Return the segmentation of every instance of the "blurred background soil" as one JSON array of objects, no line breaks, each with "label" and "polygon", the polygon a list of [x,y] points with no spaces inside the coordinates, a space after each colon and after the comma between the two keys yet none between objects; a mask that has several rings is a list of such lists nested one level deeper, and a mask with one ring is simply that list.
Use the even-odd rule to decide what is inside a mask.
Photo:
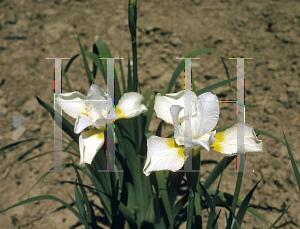
[{"label": "blurred background soil", "polygon": [[[193,75],[197,90],[228,78],[220,58],[224,58],[230,77],[236,77],[236,60],[229,60],[228,57],[250,57],[254,60],[245,60],[246,123],[283,140],[282,127],[293,151],[296,162],[300,163],[299,147],[300,111],[300,67],[299,52],[300,22],[299,1],[279,0],[270,1],[220,0],[138,0],[137,34],[138,52],[138,71],[142,94],[149,88],[159,91],[165,89],[179,61],[175,57],[181,57],[198,48],[207,47],[214,49],[219,55],[209,54],[201,55],[201,60],[193,60]],[[119,52],[124,59],[124,72],[127,72],[127,58],[131,53],[130,33],[128,28],[127,1],[121,0],[85,0],[0,0],[0,147],[17,141],[39,136],[53,136],[53,121],[49,113],[37,103],[35,95],[49,104],[53,104],[53,60],[46,60],[45,57],[71,57],[80,52],[77,35],[86,51],[92,51],[92,43],[104,41],[108,44],[113,57],[119,57]],[[299,193],[286,147],[281,143],[259,134],[258,139],[263,140],[264,153],[247,155],[246,169],[256,171],[244,173],[240,198],[244,198],[254,185],[263,177],[250,203],[272,223],[277,219],[287,206],[291,207],[275,228],[295,229],[300,227],[299,211],[300,207]],[[36,158],[27,162],[19,161],[14,164],[6,178],[0,181],[0,211],[22,200],[39,195],[53,195],[71,204],[68,193],[73,196],[74,186],[61,181],[74,181],[76,173],[51,173],[29,192],[30,187],[49,169],[53,167],[53,140],[45,139],[42,146],[32,151],[25,159],[49,152],[45,156]],[[12,209],[0,215],[0,228],[77,228],[77,218],[68,210],[58,208],[62,206],[55,201],[46,200],[25,205]],[[75,60],[68,72],[69,78],[72,88],[86,94],[89,89],[81,56]],[[0,170],[40,140],[35,140],[18,146],[1,154]],[[220,118],[217,127],[233,125],[236,121],[235,104],[220,104]],[[236,100],[236,82],[213,91],[220,100]],[[234,193],[237,174],[225,171],[220,188],[223,192]],[[267,228],[266,224],[247,213],[242,228]],[[208,152],[202,151],[202,159],[220,161],[223,157],[212,150]],[[206,177],[215,165],[202,165],[202,181]],[[183,72],[172,92],[183,90]],[[155,130],[160,120],[154,115],[150,129]],[[63,153],[63,163],[71,163],[71,156],[67,153]],[[222,210],[219,222],[219,228],[224,228],[224,210]],[[102,77],[98,75],[95,81],[100,87],[105,86]],[[167,125],[163,132],[165,137],[172,129]],[[67,92],[68,88],[63,78],[63,91]],[[232,162],[231,169],[236,166]],[[63,66],[68,62],[64,59]],[[115,69],[119,69],[118,62]]]}]

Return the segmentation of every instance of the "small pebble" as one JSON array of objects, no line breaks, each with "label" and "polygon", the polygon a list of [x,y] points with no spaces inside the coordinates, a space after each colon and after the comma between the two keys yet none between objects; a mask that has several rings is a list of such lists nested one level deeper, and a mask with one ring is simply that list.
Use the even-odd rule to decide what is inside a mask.
[{"label": "small pebble", "polygon": [[11,119],[11,124],[14,129],[18,129],[23,123],[23,122],[17,115],[13,115]]},{"label": "small pebble", "polygon": [[23,125],[21,126],[17,129],[13,131],[12,136],[12,140],[16,141],[17,140],[25,133],[26,129]]}]

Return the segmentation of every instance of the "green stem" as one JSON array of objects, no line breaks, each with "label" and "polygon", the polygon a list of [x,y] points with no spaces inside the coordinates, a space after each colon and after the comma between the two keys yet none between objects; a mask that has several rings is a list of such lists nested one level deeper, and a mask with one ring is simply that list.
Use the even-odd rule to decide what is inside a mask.
[{"label": "green stem", "polygon": [[128,8],[128,14],[129,28],[131,36],[132,47],[133,61],[133,91],[136,92],[138,91],[138,85],[137,66],[137,51],[136,32],[137,14],[137,4],[136,0],[129,0],[128,3],[129,3]]},{"label": "green stem", "polygon": [[191,229],[192,227],[193,216],[194,206],[195,196],[194,191],[190,185],[189,188],[189,194],[188,201],[187,216],[187,220],[186,229]]}]

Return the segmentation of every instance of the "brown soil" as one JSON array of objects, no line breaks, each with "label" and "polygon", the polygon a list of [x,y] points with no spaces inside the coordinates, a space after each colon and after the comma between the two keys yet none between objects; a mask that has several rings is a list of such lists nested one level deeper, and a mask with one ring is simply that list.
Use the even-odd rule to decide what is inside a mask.
[{"label": "brown soil", "polygon": [[[231,57],[251,57],[254,59],[245,61],[246,83],[246,123],[282,139],[283,128],[294,154],[296,162],[300,162],[299,148],[300,112],[300,95],[299,91],[300,67],[299,54],[300,18],[298,2],[282,0],[273,1],[191,0],[173,1],[139,0],[138,7],[138,70],[142,93],[149,88],[157,90],[165,89],[175,68],[180,61],[175,58],[184,56],[193,50],[202,47],[210,47],[217,51],[225,60],[231,77],[236,77],[236,61],[227,59]],[[49,104],[53,104],[53,61],[44,57],[71,57],[80,52],[77,40],[78,34],[85,50],[91,51],[93,42],[105,41],[109,45],[112,55],[118,57],[120,52],[126,64],[128,55],[132,53],[127,18],[127,2],[119,0],[108,1],[60,0],[0,0],[0,32],[1,36],[0,49],[1,79],[5,80],[0,89],[0,147],[15,142],[12,137],[11,117],[16,113],[22,120],[26,131],[19,140],[40,136],[53,136],[53,119],[35,100],[34,95],[38,96]],[[277,225],[281,228],[300,228],[299,209],[299,192],[286,147],[281,143],[259,134],[264,144],[264,152],[260,154],[251,154],[247,156],[246,169],[255,169],[254,173],[245,173],[240,197],[244,198],[253,186],[263,177],[250,203],[273,223],[287,206],[291,205],[290,209]],[[33,151],[27,158],[48,152],[50,153],[27,162],[17,161],[5,179],[0,181],[0,209],[4,209],[22,200],[39,195],[54,195],[71,204],[68,194],[74,195],[74,185],[60,183],[65,180],[74,181],[75,176],[74,171],[70,173],[52,173],[27,194],[28,189],[49,169],[53,166],[53,140],[47,138],[43,146]],[[53,201],[46,200],[21,206],[8,211],[0,215],[0,228],[70,228],[77,223],[76,217],[67,209],[56,211],[61,205]],[[203,55],[200,60],[193,61],[193,73],[197,90],[227,78],[219,56],[214,55]],[[71,67],[68,74],[73,89],[87,94],[88,88],[82,59],[78,58]],[[231,104],[221,104],[221,113],[218,126],[231,125],[235,124],[235,106]],[[7,151],[1,157],[1,168],[36,143],[30,142]],[[225,171],[220,189],[233,194],[237,175],[238,174]],[[223,100],[236,100],[235,83],[214,91]],[[247,212],[242,228],[266,228],[268,226]],[[203,159],[221,160],[222,156],[212,150],[201,154]],[[183,72],[173,92],[183,90]],[[204,165],[202,176],[206,177],[215,165]],[[155,117],[151,125],[151,131],[156,129],[160,120]],[[62,156],[64,164],[71,162],[70,155],[66,153]],[[23,35],[26,39],[6,39],[6,36]],[[222,211],[219,222],[219,228],[223,228],[224,211]],[[273,23],[274,32],[266,31],[267,23]],[[98,76],[95,82],[103,87],[103,79]],[[63,91],[67,92],[67,88],[64,81]],[[172,129],[166,127],[164,134]]]}]

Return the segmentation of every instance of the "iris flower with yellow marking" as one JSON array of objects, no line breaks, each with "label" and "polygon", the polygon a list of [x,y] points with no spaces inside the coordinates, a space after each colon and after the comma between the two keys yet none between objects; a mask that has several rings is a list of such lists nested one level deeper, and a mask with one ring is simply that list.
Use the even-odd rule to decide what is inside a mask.
[{"label": "iris flower with yellow marking", "polygon": [[[74,130],[75,133],[81,133],[79,138],[80,160],[80,165],[84,165],[84,163],[91,164],[94,157],[98,151],[103,145],[105,140],[104,131],[106,129],[107,117],[110,112],[114,112],[114,120],[125,118],[131,118],[147,111],[146,106],[142,104],[143,97],[141,94],[134,92],[125,93],[120,99],[115,112],[114,110],[112,101],[109,95],[101,88],[95,84],[92,84],[86,97],[77,91],[69,93],[65,93],[61,94],[61,98],[57,98],[57,101],[65,113],[76,119]],[[88,127],[92,127],[88,131],[81,132]]]},{"label": "iris flower with yellow marking", "polygon": [[[174,138],[163,138],[155,136],[151,136],[147,141],[147,156],[143,171],[147,177],[153,171],[169,170],[174,172],[180,169],[184,164],[188,156],[184,154],[184,149],[193,149],[193,156],[197,155],[201,149],[205,149],[209,151],[210,147],[226,156],[237,155],[237,125],[234,126],[222,132],[217,133],[213,130],[217,124],[219,117],[219,104],[217,96],[209,92],[202,94],[197,97],[192,91],[191,98],[192,107],[191,122],[192,140],[184,142],[185,119],[184,114],[185,92],[167,94],[165,97],[158,94],[156,94],[154,108],[158,117],[174,126]],[[262,152],[262,141],[257,139],[251,126],[245,125],[245,133],[244,140],[245,152]]]}]

